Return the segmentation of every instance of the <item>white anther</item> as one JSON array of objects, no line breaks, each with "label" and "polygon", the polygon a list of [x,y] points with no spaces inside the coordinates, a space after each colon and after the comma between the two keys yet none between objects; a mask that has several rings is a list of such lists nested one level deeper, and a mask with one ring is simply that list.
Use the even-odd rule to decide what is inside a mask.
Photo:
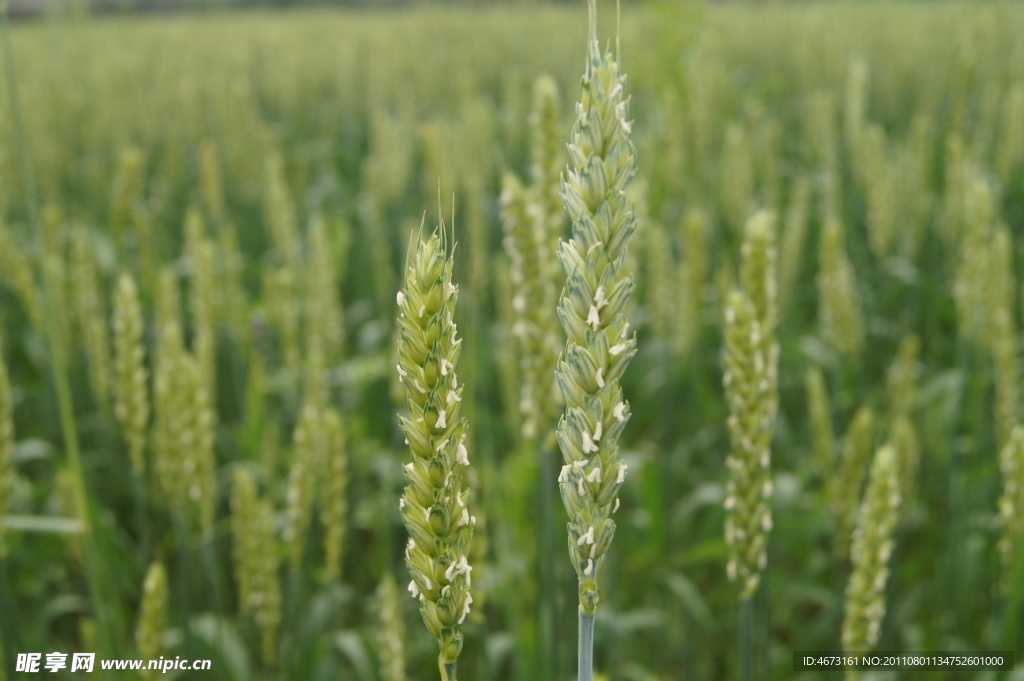
[{"label": "white anther", "polygon": [[590,526],[587,532],[580,537],[577,542],[577,546],[583,546],[584,544],[588,544],[592,545],[595,544],[594,527]]},{"label": "white anther", "polygon": [[467,586],[471,586],[471,578],[470,574],[473,568],[468,564],[466,556],[460,556],[459,560],[449,565],[445,573],[445,578],[452,582],[459,574],[465,575]]},{"label": "white anther", "polygon": [[473,602],[471,594],[467,592],[466,594],[462,612],[458,621],[459,624],[462,624],[465,618],[470,612],[470,606]]},{"label": "white anther", "polygon": [[624,402],[619,402],[616,406],[613,411],[613,416],[621,423],[626,421],[625,411],[626,405]]},{"label": "white anther", "polygon": [[471,465],[469,463],[467,450],[461,440],[456,449],[456,463],[467,466]]},{"label": "white anther", "polygon": [[400,378],[404,378],[409,374],[400,366],[402,365],[398,364],[396,366]]},{"label": "white anther", "polygon": [[603,388],[605,385],[605,381],[603,377],[603,367],[597,369],[595,377],[598,386]]},{"label": "white anther", "polygon": [[397,296],[397,303],[400,307],[404,304],[405,300],[405,296],[403,292],[402,291],[398,291]]},{"label": "white anther", "polygon": [[594,560],[592,559],[588,559],[588,563],[587,566],[584,571],[584,575],[588,576],[592,573],[594,564]]},{"label": "white anther", "polygon": [[592,326],[595,330],[600,326],[600,322],[599,311],[597,307],[591,304],[586,322],[586,323]]},{"label": "white anther", "polygon": [[423,306],[422,304],[418,312],[418,317],[423,318],[425,314],[425,303]]},{"label": "white anther", "polygon": [[451,370],[454,368],[453,364],[446,359],[442,359],[440,366],[440,372],[442,376],[447,376],[449,370]]},{"label": "white anther", "polygon": [[446,410],[440,410],[436,421],[435,428],[446,428]]},{"label": "white anther", "polygon": [[609,353],[613,356],[617,356],[623,352],[627,347],[626,343],[620,343],[622,344],[617,344],[613,346],[609,349]]}]

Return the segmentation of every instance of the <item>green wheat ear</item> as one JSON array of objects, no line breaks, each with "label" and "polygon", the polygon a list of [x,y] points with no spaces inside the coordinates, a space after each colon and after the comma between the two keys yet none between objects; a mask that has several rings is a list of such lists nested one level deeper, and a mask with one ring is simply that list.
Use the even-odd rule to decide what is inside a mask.
[{"label": "green wheat ear", "polygon": [[898,454],[893,446],[886,444],[877,451],[871,468],[870,481],[859,509],[856,528],[853,533],[851,550],[852,570],[846,591],[846,600],[842,634],[843,649],[848,653],[867,652],[877,643],[885,610],[885,587],[889,572],[888,563],[894,547],[893,532],[898,519],[900,503]]},{"label": "green wheat ear", "polygon": [[401,514],[410,536],[405,559],[412,577],[408,589],[419,601],[424,623],[440,644],[439,667],[444,681],[455,681],[456,665],[463,641],[461,626],[473,601],[470,591],[472,569],[467,560],[476,519],[468,510],[466,423],[459,415],[462,392],[455,371],[462,345],[453,319],[459,289],[452,282],[453,261],[443,224],[427,239],[418,233],[406,266],[404,289],[398,293],[399,316],[398,373],[406,390],[409,415],[399,420],[414,459],[405,465],[407,484],[400,502]]},{"label": "green wheat ear", "polygon": [[144,322],[135,282],[129,274],[121,274],[115,293],[112,327],[114,339],[115,415],[129,445],[130,459],[134,473],[139,476],[143,475],[145,468],[144,458],[147,428],[150,415],[150,405],[147,385],[149,376],[145,365]]},{"label": "green wheat ear", "polygon": [[731,412],[727,422],[732,448],[725,464],[729,473],[724,504],[726,513],[725,538],[730,550],[727,571],[728,578],[739,585],[741,600],[751,598],[758,588],[761,572],[766,565],[768,534],[772,527],[770,500],[773,492],[770,468],[770,448],[773,431],[773,414],[775,402],[764,345],[765,334],[755,305],[743,291],[733,290],[728,297],[725,309],[725,345],[723,382]]},{"label": "green wheat ear", "polygon": [[[13,465],[14,441],[13,406],[13,397],[7,369],[2,357],[0,357],[0,517],[6,516],[9,510],[15,481]],[[6,557],[6,550],[5,537],[6,527],[4,523],[0,523],[0,558]]]},{"label": "green wheat ear", "polygon": [[729,479],[727,483],[725,536],[730,549],[726,575],[740,586],[740,600],[750,599],[756,591],[767,560],[767,542],[772,523],[770,502],[773,492],[770,463],[775,418],[778,407],[778,366],[779,347],[776,339],[777,309],[776,240],[774,215],[759,210],[745,222],[740,277],[742,288],[731,292],[725,307],[725,345],[723,382],[730,409],[728,421],[731,449],[727,461]]},{"label": "green wheat ear", "polygon": [[[163,639],[166,622],[168,591],[166,571],[161,563],[155,562],[148,568],[144,581],[142,598],[136,631],[136,639],[139,655],[144,658],[155,659],[160,656],[163,649]],[[146,670],[141,674],[145,680],[155,678],[155,672]]]},{"label": "green wheat ear", "polygon": [[627,201],[626,190],[636,171],[636,157],[628,114],[629,101],[624,92],[625,79],[613,54],[601,52],[596,37],[595,10],[591,1],[591,31],[588,58],[582,81],[582,93],[568,149],[570,165],[562,180],[562,199],[572,223],[572,239],[559,245],[558,257],[568,277],[557,310],[568,341],[556,369],[556,382],[566,402],[566,412],[558,424],[557,437],[565,462],[558,480],[567,514],[569,554],[579,579],[579,609],[583,615],[594,615],[598,601],[597,573],[616,529],[611,515],[618,507],[618,492],[628,469],[619,456],[618,439],[630,415],[618,381],[637,349],[624,312],[635,285],[626,267],[626,245],[636,229],[635,211]]},{"label": "green wheat ear", "polygon": [[1020,546],[1024,538],[1024,428],[1018,425],[1013,429],[1009,440],[1000,453],[999,457],[1004,486],[997,504],[1001,533],[998,545],[1002,570],[1001,585],[1005,594],[1011,594],[1014,586],[1014,576],[1017,572],[1017,556],[1020,552]]}]

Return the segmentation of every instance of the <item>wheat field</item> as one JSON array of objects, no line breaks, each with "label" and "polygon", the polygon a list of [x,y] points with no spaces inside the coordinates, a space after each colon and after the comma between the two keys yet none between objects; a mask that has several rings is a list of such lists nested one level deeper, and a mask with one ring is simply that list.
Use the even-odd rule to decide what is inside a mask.
[{"label": "wheat field", "polygon": [[[591,52],[586,4],[342,10],[323,8],[90,16],[78,6],[4,26],[0,137],[0,679],[33,678],[17,667],[19,653],[95,652],[98,659],[210,659],[211,671],[172,671],[179,679],[403,681],[462,679],[651,681],[839,678],[840,672],[794,671],[794,651],[1017,651],[1016,671],[922,672],[913,678],[1024,679],[1024,429],[1020,426],[1020,331],[1024,308],[1024,5],[1011,2],[624,3],[598,2],[598,48]],[[577,659],[577,620],[593,639],[593,678]],[[95,671],[103,679],[161,678],[161,672]],[[595,157],[622,174],[593,181]],[[863,679],[901,679],[910,672],[861,672]]]}]

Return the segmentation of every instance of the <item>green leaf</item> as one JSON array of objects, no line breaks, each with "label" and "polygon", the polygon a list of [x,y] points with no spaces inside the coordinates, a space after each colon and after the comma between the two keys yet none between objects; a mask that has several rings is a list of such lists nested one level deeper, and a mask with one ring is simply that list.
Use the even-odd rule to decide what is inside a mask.
[{"label": "green leaf", "polygon": [[193,635],[215,653],[210,656],[216,658],[213,664],[217,665],[217,677],[237,681],[247,681],[253,677],[250,669],[247,648],[237,630],[229,620],[212,615],[204,614],[192,619],[190,625]]},{"label": "green leaf", "polygon": [[50,516],[8,515],[3,518],[4,524],[8,530],[33,533],[80,534],[83,530],[83,526],[79,519]]},{"label": "green leaf", "polygon": [[706,632],[712,631],[716,625],[714,617],[704,598],[692,581],[682,574],[673,572],[665,580],[670,592],[678,598],[683,606],[700,628]]},{"label": "green leaf", "polygon": [[[355,630],[347,630],[338,633],[335,639],[335,644],[348,661],[351,668],[355,670],[358,681],[373,681],[372,669],[364,642]],[[346,675],[339,678],[351,678]]]}]

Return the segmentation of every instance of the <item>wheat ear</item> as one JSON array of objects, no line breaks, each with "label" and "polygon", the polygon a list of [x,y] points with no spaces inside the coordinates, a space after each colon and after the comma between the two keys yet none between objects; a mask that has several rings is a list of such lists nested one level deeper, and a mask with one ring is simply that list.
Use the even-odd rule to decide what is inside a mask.
[{"label": "wheat ear", "polygon": [[428,238],[417,235],[405,269],[405,287],[398,294],[399,317],[398,372],[406,389],[409,417],[400,417],[401,426],[414,459],[405,465],[407,485],[400,500],[402,517],[410,536],[406,552],[406,563],[412,577],[408,589],[419,601],[424,623],[440,644],[439,667],[443,681],[455,681],[457,661],[463,644],[462,625],[473,601],[470,592],[472,567],[467,560],[476,518],[470,514],[465,470],[469,463],[465,442],[466,423],[459,415],[462,392],[455,370],[462,344],[453,319],[459,289],[452,282],[453,261],[443,224]]}]

